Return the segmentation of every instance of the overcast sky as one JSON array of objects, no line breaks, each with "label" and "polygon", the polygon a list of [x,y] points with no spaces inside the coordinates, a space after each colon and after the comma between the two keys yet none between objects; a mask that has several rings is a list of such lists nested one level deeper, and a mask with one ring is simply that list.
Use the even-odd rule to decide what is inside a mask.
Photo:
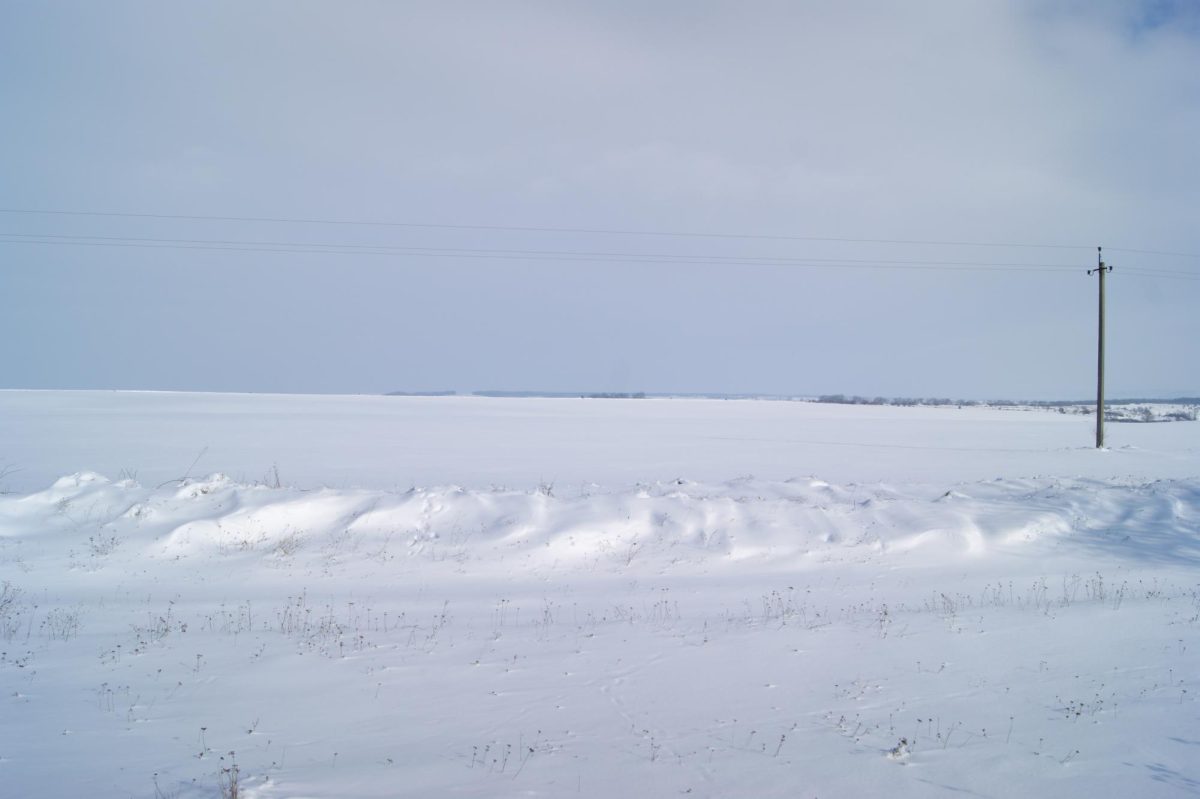
[{"label": "overcast sky", "polygon": [[[1078,398],[1095,391],[1096,245],[1116,267],[1109,279],[1109,395],[1200,395],[1200,4],[1189,2],[617,2],[87,2],[6,2],[0,23],[0,387],[322,392],[459,389],[815,393],[993,398]],[[309,220],[281,222],[164,218],[143,215]],[[96,212],[131,216],[11,213],[15,211]]]}]

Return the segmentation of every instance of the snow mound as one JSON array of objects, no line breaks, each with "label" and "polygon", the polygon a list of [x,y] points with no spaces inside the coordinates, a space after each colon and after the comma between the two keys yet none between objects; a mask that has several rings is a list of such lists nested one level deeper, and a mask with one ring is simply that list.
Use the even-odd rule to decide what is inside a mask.
[{"label": "snow mound", "polygon": [[469,490],[454,486],[413,489],[405,492],[324,489],[312,491],[238,483],[221,474],[152,488],[84,472],[63,477],[41,493],[0,498],[0,536],[32,539],[108,537],[150,557],[171,559],[232,554],[274,561],[369,557],[498,564],[516,559],[524,564],[565,569],[612,570],[649,560],[665,568],[731,563],[784,565],[844,558],[958,558],[1031,547],[1077,546],[1146,559],[1169,557],[1200,562],[1200,545],[1194,532],[1200,513],[1200,481],[1166,480],[1147,483],[1064,479],[1000,480],[946,487],[837,484],[815,479],[774,482],[746,478],[714,485],[677,480],[613,489],[586,487],[562,495],[547,487],[533,491]]}]

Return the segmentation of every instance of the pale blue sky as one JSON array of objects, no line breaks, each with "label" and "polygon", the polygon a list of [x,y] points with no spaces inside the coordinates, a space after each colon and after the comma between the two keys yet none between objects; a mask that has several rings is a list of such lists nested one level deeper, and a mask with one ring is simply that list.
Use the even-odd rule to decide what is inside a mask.
[{"label": "pale blue sky", "polygon": [[[773,3],[9,2],[0,13],[0,209],[763,235],[798,238],[731,238],[0,213],[0,387],[333,392],[500,389],[832,393],[972,397],[1087,397],[1094,387],[1095,286],[1085,274],[1097,246],[1200,254],[1200,7],[1190,3],[1078,2],[883,2]],[[1200,258],[1110,250],[1110,394],[1200,394]],[[898,240],[1078,245],[1075,249],[898,244]]]}]

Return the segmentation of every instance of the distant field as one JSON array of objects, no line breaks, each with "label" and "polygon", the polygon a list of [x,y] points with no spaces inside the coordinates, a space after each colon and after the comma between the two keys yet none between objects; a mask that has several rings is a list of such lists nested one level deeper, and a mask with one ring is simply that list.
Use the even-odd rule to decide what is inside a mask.
[{"label": "distant field", "polygon": [[112,478],[134,473],[145,484],[217,471],[246,482],[281,479],[289,485],[385,488],[444,485],[529,487],[551,482],[565,490],[580,484],[622,485],[674,478],[715,481],[750,475],[773,480],[810,475],[841,482],[943,482],[1045,474],[1081,476],[1196,476],[1200,424],[1110,425],[1107,452],[1093,451],[1092,418],[1039,410],[852,406],[749,400],[647,399],[643,400],[189,394],[185,393],[0,391],[0,465],[14,469],[0,489],[28,491],[42,488],[63,474],[87,468]]}]

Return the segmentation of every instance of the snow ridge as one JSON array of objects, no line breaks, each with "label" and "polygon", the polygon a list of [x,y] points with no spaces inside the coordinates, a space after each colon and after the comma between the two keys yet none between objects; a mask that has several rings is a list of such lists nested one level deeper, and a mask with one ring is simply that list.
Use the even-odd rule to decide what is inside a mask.
[{"label": "snow ridge", "polygon": [[84,471],[60,479],[42,492],[0,498],[0,538],[19,539],[31,546],[90,541],[118,541],[126,553],[161,560],[227,553],[278,561],[383,556],[408,560],[503,565],[512,563],[570,569],[611,570],[649,559],[665,569],[744,563],[760,567],[783,567],[814,559],[902,556],[919,551],[923,557],[975,556],[1033,546],[1078,546],[1149,559],[1199,562],[1200,480],[1112,481],[1055,478],[987,481],[950,487],[833,484],[814,478],[774,482],[746,478],[713,485],[679,480],[614,489],[586,485],[568,493],[546,485],[536,490],[469,490],[454,486],[412,489],[404,492],[323,489],[310,491],[236,482],[220,474],[150,488]]}]

